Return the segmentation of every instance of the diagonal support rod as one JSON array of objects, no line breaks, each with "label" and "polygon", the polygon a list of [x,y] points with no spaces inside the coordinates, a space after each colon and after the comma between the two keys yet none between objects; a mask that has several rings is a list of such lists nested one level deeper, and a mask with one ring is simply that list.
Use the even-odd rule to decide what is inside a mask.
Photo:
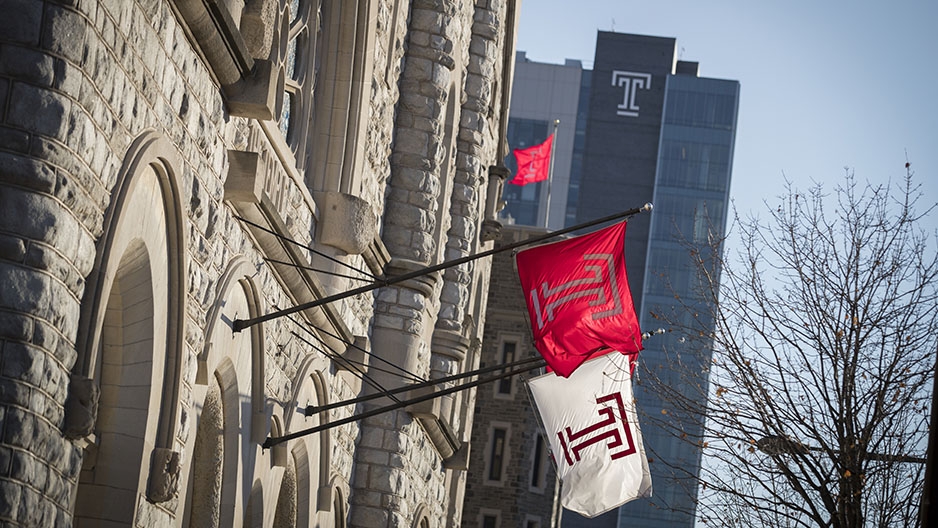
[{"label": "diagonal support rod", "polygon": [[[372,386],[383,394],[388,394],[389,398],[397,402],[400,401],[372,378],[362,369],[350,362],[339,354],[333,351],[327,352],[323,350],[324,354],[332,360],[346,366],[346,368],[362,381]],[[291,332],[297,337],[308,345],[313,346],[314,345],[294,332]],[[327,345],[325,348],[328,349]]]},{"label": "diagonal support rod", "polygon": [[[531,357],[510,363],[483,368],[472,372],[408,386],[401,389],[408,390],[415,388],[419,385],[426,386],[447,381],[451,378],[466,377],[490,371],[514,367],[509,371],[490,377],[480,378],[475,381],[469,382],[393,404],[324,424],[278,437],[268,437],[261,447],[266,449],[278,444],[300,437],[312,434],[419,403],[458,392],[484,384],[510,377],[545,366],[547,362],[543,358]],[[329,409],[352,403],[353,400],[341,401],[331,407],[327,406],[319,407],[308,406],[303,412],[306,416]],[[664,329],[659,328],[653,331],[644,333],[641,339],[647,339],[653,336],[665,333]],[[372,399],[390,394],[379,394],[365,398]],[[396,389],[390,392],[403,392]]]},{"label": "diagonal support rod", "polygon": [[538,356],[524,359],[504,364],[496,365],[432,380],[406,385],[380,393],[363,396],[319,406],[308,405],[305,410],[305,415],[309,416],[337,408],[372,400],[403,392],[458,380],[499,370],[503,370],[515,367],[526,366],[531,370],[545,366],[547,361]]},{"label": "diagonal support rod", "polygon": [[564,234],[607,222],[632,216],[641,212],[652,211],[652,204],[648,203],[641,207],[632,209],[566,228],[475,254],[448,261],[411,272],[378,280],[373,283],[350,290],[249,319],[237,319],[233,321],[233,328],[236,333],[257,324],[350,297],[402,282],[456,266],[482,258],[528,245],[534,244]]},{"label": "diagonal support rod", "polygon": [[336,427],[395,410],[454,393],[469,389],[477,386],[529,371],[535,367],[525,366],[517,368],[496,376],[486,377],[408,400],[375,409],[324,424],[278,437],[269,436],[261,446],[266,449],[290,440]]}]

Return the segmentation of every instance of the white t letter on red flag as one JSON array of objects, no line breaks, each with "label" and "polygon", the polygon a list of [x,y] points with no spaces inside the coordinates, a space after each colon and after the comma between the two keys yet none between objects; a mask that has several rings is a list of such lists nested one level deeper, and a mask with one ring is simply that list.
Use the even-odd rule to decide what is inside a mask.
[{"label": "white t letter on red flag", "polygon": [[561,502],[564,507],[588,517],[594,517],[634,499],[651,496],[651,479],[639,429],[631,387],[630,358],[616,354],[607,354],[584,363],[570,378],[562,378],[551,373],[530,380],[529,385],[546,432],[562,483]]},{"label": "white t letter on red flag", "polygon": [[587,359],[615,350],[625,354],[635,354],[642,350],[641,332],[632,302],[626,275],[624,245],[626,225],[624,221],[589,234],[521,251],[516,257],[519,276],[529,311],[536,348],[556,373],[566,378]]},{"label": "white t letter on red flag", "polygon": [[554,135],[552,133],[543,143],[524,149],[514,149],[513,152],[517,162],[517,169],[516,176],[508,183],[522,186],[529,183],[533,183],[545,180],[549,177],[550,163],[550,159]]}]

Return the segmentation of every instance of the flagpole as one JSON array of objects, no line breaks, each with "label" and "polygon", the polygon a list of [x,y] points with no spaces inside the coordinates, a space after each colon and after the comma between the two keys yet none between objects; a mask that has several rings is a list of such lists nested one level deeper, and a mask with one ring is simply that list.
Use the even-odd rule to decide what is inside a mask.
[{"label": "flagpole", "polygon": [[290,440],[336,427],[395,410],[472,388],[477,386],[517,375],[538,368],[535,363],[531,365],[518,367],[506,372],[490,377],[481,377],[474,381],[465,383],[437,391],[428,394],[361,413],[281,436],[269,436],[261,446],[265,449]]},{"label": "flagpole", "polygon": [[233,331],[239,332],[254,325],[357,295],[426,275],[479,259],[527,245],[531,245],[557,236],[600,224],[632,216],[641,212],[650,212],[653,207],[651,203],[647,203],[643,206],[631,209],[527,239],[519,241],[471,255],[466,256],[403,274],[378,280],[370,284],[335,294],[322,298],[248,319],[235,319],[232,324]]},{"label": "flagpole", "polygon": [[[352,415],[342,419],[325,423],[303,430],[281,436],[269,436],[261,446],[266,449],[283,442],[343,425],[433,399],[466,390],[477,386],[511,377],[547,366],[547,361],[542,357],[534,356],[508,363],[487,367],[474,371],[396,389],[383,394],[378,394],[322,406],[307,406],[302,412],[307,416],[350,404],[363,402],[392,394],[414,389],[432,386],[452,380],[479,375],[497,370],[503,371],[493,376],[484,377],[443,389],[361,413]],[[666,333],[663,328],[641,334],[644,341],[652,336]]]},{"label": "flagpole", "polygon": [[547,196],[545,210],[545,228],[549,228],[550,201],[552,180],[553,180],[553,175],[554,157],[557,146],[557,133],[560,121],[559,119],[555,119],[553,126],[552,140],[549,161],[547,184]]},{"label": "flagpole", "polygon": [[499,370],[504,370],[527,365],[531,370],[545,366],[546,362],[540,355],[508,363],[481,368],[476,370],[418,383],[409,384],[393,389],[382,392],[317,406],[310,405],[305,408],[305,415],[309,416],[337,408],[381,398],[400,393],[460,380],[470,377],[485,374]]}]

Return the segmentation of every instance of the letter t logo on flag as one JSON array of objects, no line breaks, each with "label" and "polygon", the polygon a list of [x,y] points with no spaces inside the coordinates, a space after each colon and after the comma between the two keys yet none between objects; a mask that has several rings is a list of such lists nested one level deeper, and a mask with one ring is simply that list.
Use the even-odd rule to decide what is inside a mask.
[{"label": "letter t logo on flag", "polygon": [[567,379],[549,373],[530,380],[529,386],[546,433],[561,482],[561,504],[566,508],[591,518],[634,499],[651,496],[652,485],[631,387],[630,358],[612,354],[607,354],[587,362]]},{"label": "letter t logo on flag", "polygon": [[515,149],[513,150],[518,166],[516,176],[508,183],[522,186],[529,183],[533,183],[545,180],[549,177],[550,163],[550,159],[554,135],[552,133],[543,143],[524,149]]},{"label": "letter t logo on flag", "polygon": [[520,251],[516,257],[519,276],[529,311],[535,345],[550,367],[560,376],[567,377],[585,360],[613,351],[633,355],[642,350],[641,333],[631,298],[625,268],[624,243],[626,225],[624,221],[585,235]]}]

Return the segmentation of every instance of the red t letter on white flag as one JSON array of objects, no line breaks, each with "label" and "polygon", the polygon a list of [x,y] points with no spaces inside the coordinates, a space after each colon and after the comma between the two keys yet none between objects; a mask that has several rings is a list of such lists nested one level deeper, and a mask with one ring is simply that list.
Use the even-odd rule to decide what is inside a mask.
[{"label": "red t letter on white flag", "polygon": [[562,484],[560,501],[564,507],[588,517],[594,517],[637,498],[651,496],[651,479],[636,415],[631,387],[630,358],[616,354],[606,354],[585,363],[567,379],[549,373],[530,380],[529,385],[545,430]]},{"label": "red t letter on white flag", "polygon": [[624,221],[589,234],[521,251],[516,257],[519,276],[529,311],[536,348],[556,373],[565,378],[587,359],[615,350],[625,354],[635,354],[642,350],[641,333],[631,298],[625,269],[624,242],[626,225]]}]

